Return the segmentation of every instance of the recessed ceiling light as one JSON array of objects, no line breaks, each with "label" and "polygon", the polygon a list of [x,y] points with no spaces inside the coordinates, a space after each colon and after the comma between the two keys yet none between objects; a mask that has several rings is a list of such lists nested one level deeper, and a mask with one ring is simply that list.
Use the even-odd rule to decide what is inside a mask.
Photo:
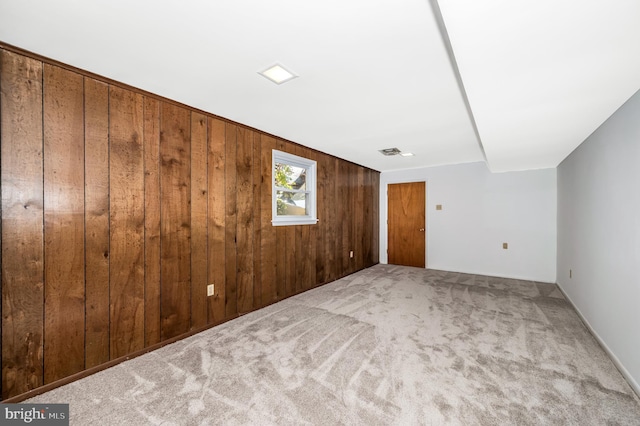
[{"label": "recessed ceiling light", "polygon": [[279,64],[275,64],[258,73],[273,82],[277,84],[281,84],[291,80],[297,77],[294,73],[288,70]]},{"label": "recessed ceiling light", "polygon": [[399,154],[404,157],[414,156],[414,154],[410,152],[404,152]]}]

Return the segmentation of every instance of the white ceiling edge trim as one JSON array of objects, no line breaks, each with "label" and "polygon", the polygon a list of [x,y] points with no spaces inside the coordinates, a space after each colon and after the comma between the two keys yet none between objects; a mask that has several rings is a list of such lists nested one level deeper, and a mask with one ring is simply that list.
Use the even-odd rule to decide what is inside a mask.
[{"label": "white ceiling edge trim", "polygon": [[480,3],[473,0],[440,0],[442,13],[490,168],[497,172],[555,167],[616,111],[640,87],[640,57],[637,53],[640,42],[640,2],[624,0],[523,0],[515,3],[508,0],[490,0]]},{"label": "white ceiling edge trim", "polygon": [[437,25],[446,51],[449,58],[450,64],[456,80],[465,108],[473,129],[480,150],[485,162],[489,163],[486,154],[473,112],[467,94],[454,53],[446,26],[437,0],[429,0],[432,12]]}]

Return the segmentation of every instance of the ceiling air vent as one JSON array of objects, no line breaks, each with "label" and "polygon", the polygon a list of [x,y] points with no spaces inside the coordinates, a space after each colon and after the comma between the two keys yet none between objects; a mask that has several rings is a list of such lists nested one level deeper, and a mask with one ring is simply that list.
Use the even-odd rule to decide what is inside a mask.
[{"label": "ceiling air vent", "polygon": [[392,156],[400,154],[401,151],[397,148],[389,148],[385,149],[379,150],[379,152],[386,156]]}]

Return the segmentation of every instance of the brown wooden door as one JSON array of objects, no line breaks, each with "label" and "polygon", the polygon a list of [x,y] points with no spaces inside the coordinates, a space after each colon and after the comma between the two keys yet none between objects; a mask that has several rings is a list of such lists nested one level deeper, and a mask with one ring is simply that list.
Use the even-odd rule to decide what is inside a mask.
[{"label": "brown wooden door", "polygon": [[425,210],[426,202],[425,182],[417,182],[413,183],[388,184],[388,263],[392,264],[419,267],[425,267]]}]

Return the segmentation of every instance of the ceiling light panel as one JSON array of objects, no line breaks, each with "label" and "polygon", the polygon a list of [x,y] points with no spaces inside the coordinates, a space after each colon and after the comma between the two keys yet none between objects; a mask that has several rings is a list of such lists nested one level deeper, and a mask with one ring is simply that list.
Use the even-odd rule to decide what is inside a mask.
[{"label": "ceiling light panel", "polygon": [[273,65],[258,73],[273,82],[279,85],[298,77],[298,76],[281,65],[277,63]]}]

